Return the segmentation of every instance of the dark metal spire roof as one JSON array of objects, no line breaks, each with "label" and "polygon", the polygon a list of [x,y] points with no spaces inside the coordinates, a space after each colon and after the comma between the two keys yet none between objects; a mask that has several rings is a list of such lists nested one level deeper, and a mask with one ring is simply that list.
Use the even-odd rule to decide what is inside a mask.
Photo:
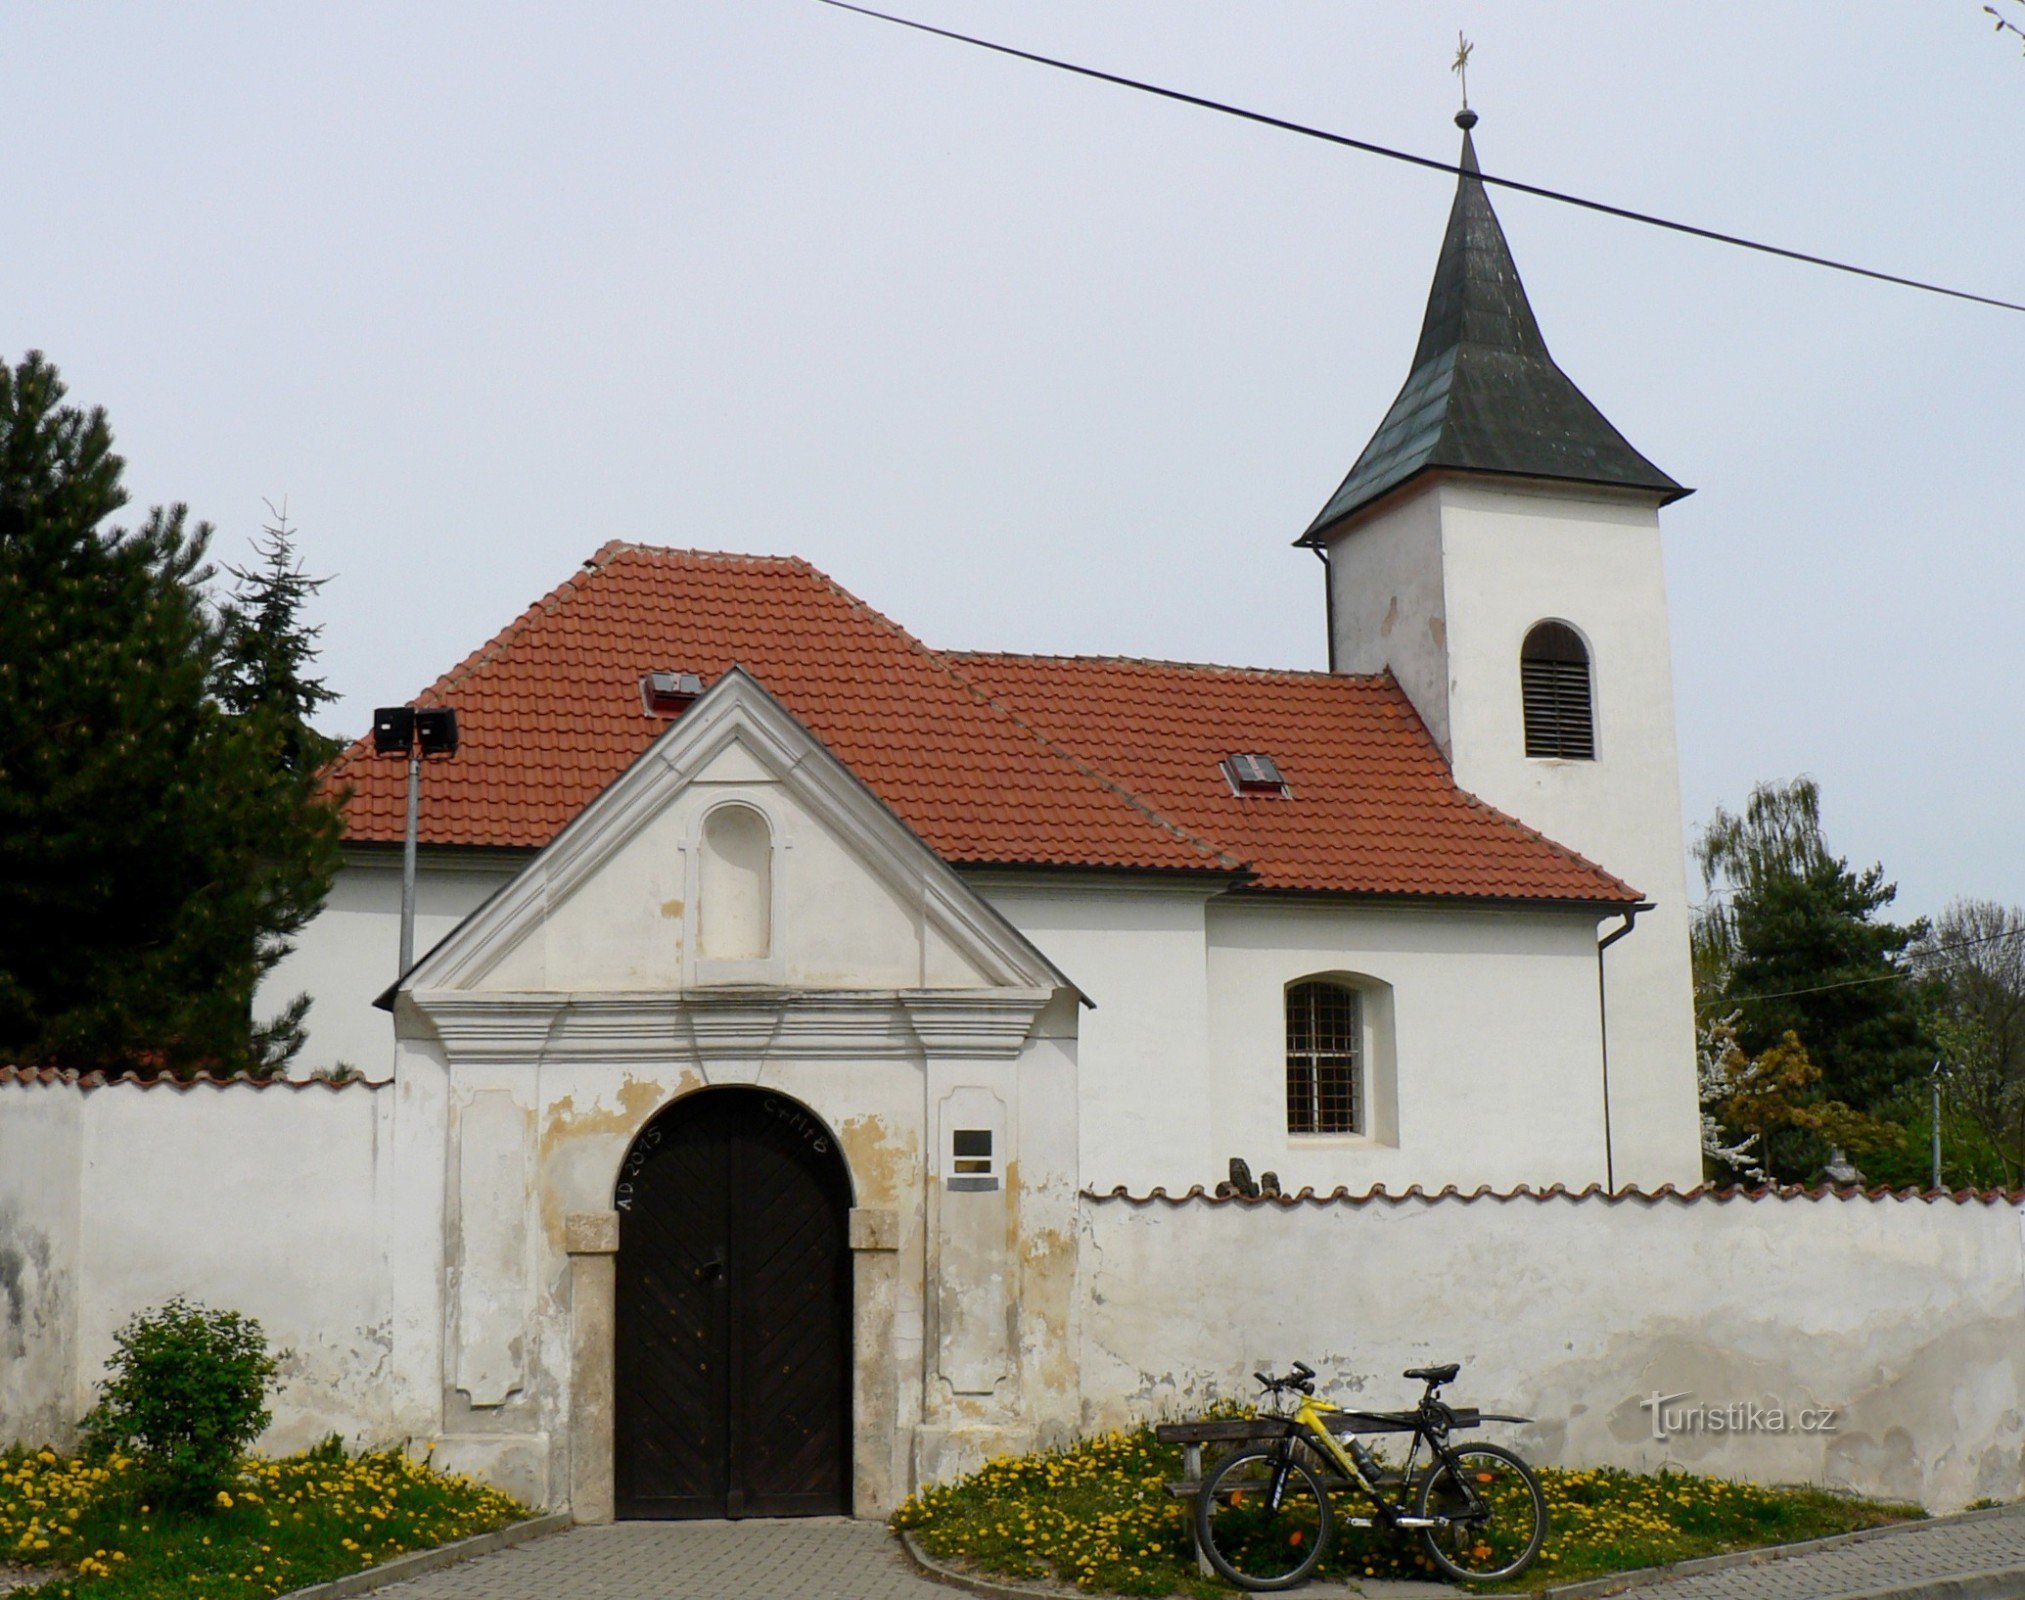
[{"label": "dark metal spire roof", "polygon": [[1632,487],[1657,492],[1665,503],[1690,492],[1636,451],[1559,368],[1550,356],[1482,181],[1469,130],[1478,119],[1467,110],[1455,119],[1464,130],[1459,181],[1410,374],[1387,415],[1350,472],[1298,543],[1319,543],[1330,526],[1424,471],[1439,468]]}]

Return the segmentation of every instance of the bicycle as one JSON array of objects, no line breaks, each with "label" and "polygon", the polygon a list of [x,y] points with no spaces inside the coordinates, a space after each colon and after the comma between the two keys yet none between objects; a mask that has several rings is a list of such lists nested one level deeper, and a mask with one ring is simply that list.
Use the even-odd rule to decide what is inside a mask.
[{"label": "bicycle", "polygon": [[[1548,1530],[1544,1494],[1531,1468],[1513,1451],[1495,1444],[1452,1445],[1450,1432],[1487,1422],[1532,1420],[1450,1407],[1438,1394],[1461,1370],[1458,1363],[1408,1370],[1404,1376],[1427,1385],[1413,1412],[1351,1412],[1315,1396],[1314,1370],[1299,1361],[1285,1378],[1254,1374],[1269,1398],[1254,1416],[1285,1430],[1271,1445],[1242,1445],[1218,1464],[1197,1490],[1194,1521],[1199,1548],[1212,1567],[1227,1580],[1247,1590],[1280,1590],[1301,1583],[1323,1561],[1335,1524],[1331,1494],[1355,1489],[1371,1502],[1374,1514],[1346,1517],[1345,1525],[1415,1533],[1435,1566],[1454,1580],[1506,1580],[1524,1571],[1538,1555]],[[1413,1434],[1413,1444],[1397,1474],[1387,1471],[1350,1428]],[[1415,1470],[1423,1443],[1430,1449],[1424,1471]],[[1310,1454],[1342,1476],[1318,1473]],[[1289,1393],[1300,1396],[1291,1415],[1282,1402]]]}]

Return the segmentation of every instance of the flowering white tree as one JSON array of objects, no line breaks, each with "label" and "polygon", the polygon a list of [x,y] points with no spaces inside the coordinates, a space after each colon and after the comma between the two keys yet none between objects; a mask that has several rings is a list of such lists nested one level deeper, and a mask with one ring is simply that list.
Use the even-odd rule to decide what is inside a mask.
[{"label": "flowering white tree", "polygon": [[1762,1069],[1739,1048],[1735,1035],[1736,1011],[1724,1017],[1711,1019],[1701,1030],[1697,1042],[1698,1091],[1702,1152],[1706,1158],[1740,1172],[1749,1181],[1764,1181],[1768,1174],[1753,1160],[1760,1135],[1752,1133],[1733,1143],[1724,1143],[1730,1136],[1715,1113],[1722,1104],[1752,1085]]}]

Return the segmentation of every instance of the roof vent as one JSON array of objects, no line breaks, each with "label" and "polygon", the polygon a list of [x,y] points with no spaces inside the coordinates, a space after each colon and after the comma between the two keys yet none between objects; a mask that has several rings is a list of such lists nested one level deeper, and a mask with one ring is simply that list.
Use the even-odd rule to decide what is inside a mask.
[{"label": "roof vent", "polygon": [[1235,794],[1285,797],[1289,793],[1284,778],[1272,757],[1261,754],[1233,754],[1221,764],[1225,775]]},{"label": "roof vent", "polygon": [[644,674],[639,683],[644,712],[650,716],[671,717],[678,716],[703,693],[703,684],[698,674],[692,672],[657,671]]}]

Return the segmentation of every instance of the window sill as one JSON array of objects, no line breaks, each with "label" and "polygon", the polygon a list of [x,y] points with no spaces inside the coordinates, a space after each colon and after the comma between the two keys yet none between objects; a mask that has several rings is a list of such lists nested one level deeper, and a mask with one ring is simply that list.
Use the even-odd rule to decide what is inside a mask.
[{"label": "window sill", "polygon": [[1390,1150],[1398,1148],[1396,1142],[1367,1134],[1333,1134],[1289,1133],[1285,1136],[1289,1147],[1309,1151],[1320,1149],[1367,1150]]}]

